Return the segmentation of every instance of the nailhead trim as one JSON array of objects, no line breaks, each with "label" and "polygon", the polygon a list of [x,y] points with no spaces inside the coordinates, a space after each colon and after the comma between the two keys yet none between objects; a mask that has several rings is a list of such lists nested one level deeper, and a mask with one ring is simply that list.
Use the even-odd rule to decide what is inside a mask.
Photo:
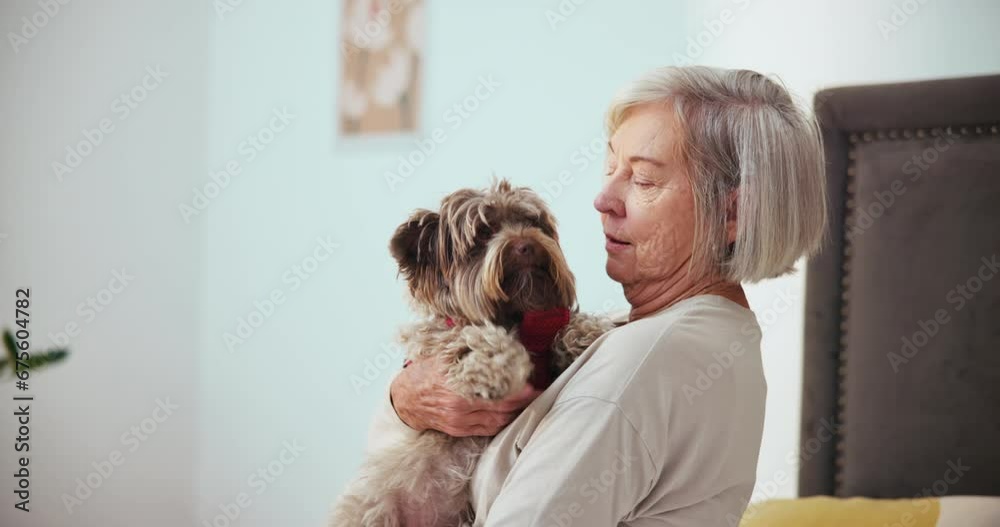
[{"label": "nailhead trim", "polygon": [[[840,496],[844,481],[845,445],[842,438],[842,426],[846,413],[846,398],[845,383],[847,372],[847,355],[846,351],[849,307],[849,295],[851,264],[850,257],[853,253],[851,238],[847,235],[854,219],[856,202],[855,194],[857,169],[856,164],[857,155],[856,148],[860,141],[867,143],[872,141],[871,132],[862,134],[850,134],[850,147],[848,153],[848,164],[844,190],[845,201],[844,220],[844,236],[842,244],[842,260],[840,285],[841,297],[841,318],[839,326],[839,346],[837,360],[837,386],[836,425],[834,435],[834,495]],[[888,136],[894,139],[897,135],[893,129]]]}]

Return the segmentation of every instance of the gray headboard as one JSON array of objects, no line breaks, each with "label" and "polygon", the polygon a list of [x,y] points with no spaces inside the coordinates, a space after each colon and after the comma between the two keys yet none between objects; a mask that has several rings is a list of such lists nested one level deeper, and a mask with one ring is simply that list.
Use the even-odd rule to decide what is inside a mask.
[{"label": "gray headboard", "polygon": [[799,495],[894,497],[967,494],[1000,495],[1000,268],[1000,77],[995,76],[832,89],[817,93],[815,104],[826,148],[831,233],[822,253],[808,264]]}]

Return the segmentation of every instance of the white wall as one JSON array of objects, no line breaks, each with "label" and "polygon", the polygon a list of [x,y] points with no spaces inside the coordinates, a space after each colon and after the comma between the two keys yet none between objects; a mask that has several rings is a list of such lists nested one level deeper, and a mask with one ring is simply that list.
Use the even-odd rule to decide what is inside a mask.
[{"label": "white wall", "polygon": [[[429,0],[423,130],[445,129],[448,139],[403,183],[391,190],[383,176],[415,147],[410,137],[361,142],[337,139],[333,130],[338,68],[339,2],[244,2],[220,18],[210,2],[71,2],[18,52],[0,45],[1,103],[7,127],[0,150],[0,287],[9,295],[22,284],[33,287],[32,329],[40,346],[69,321],[82,324],[68,362],[34,376],[33,514],[14,516],[10,493],[0,496],[0,519],[31,525],[202,525],[226,509],[239,519],[232,525],[320,525],[329,505],[358,465],[368,420],[399,359],[385,351],[398,325],[410,316],[386,246],[392,230],[413,208],[434,206],[443,194],[461,186],[484,185],[492,172],[547,192],[561,224],[565,250],[577,276],[583,309],[595,311],[625,307],[619,288],[604,275],[598,217],[590,204],[600,181],[600,162],[584,162],[587,146],[601,135],[601,114],[614,89],[645,70],[683,58],[688,36],[694,38],[727,7],[734,13],[694,61],[777,73],[806,100],[821,86],[996,72],[1000,69],[995,2],[928,2],[885,42],[876,22],[891,15],[892,2],[827,2],[825,7],[786,1],[635,2],[585,1],[553,29],[545,16],[559,1],[453,2]],[[801,374],[802,274],[750,287],[750,299],[765,328],[765,359],[770,388],[767,425],[759,473],[762,495],[793,495],[795,467],[785,460],[797,443]],[[50,163],[107,116],[117,127],[62,183],[53,175]],[[116,448],[127,460],[69,517],[60,499]],[[170,75],[124,121],[110,108],[114,99],[142,80],[144,67],[160,64]],[[75,311],[122,267],[136,278],[91,322]],[[154,415],[155,400],[168,398],[181,407],[132,453],[120,440],[130,427]],[[231,161],[241,169],[201,213],[184,218],[179,208]],[[442,118],[448,108],[474,92],[481,76],[494,78],[497,88],[457,130]],[[249,338],[230,352],[223,338],[277,289],[284,297]],[[295,116],[252,161],[240,143],[270,124],[274,110]],[[315,252],[319,236],[338,245],[299,288],[288,274]],[[39,7],[30,2],[0,7],[0,30],[16,31]],[[0,456],[0,470],[13,472],[11,452]],[[2,418],[0,433],[10,438],[12,420]],[[370,373],[370,385],[351,383]],[[573,182],[557,187],[561,172]],[[794,304],[784,309],[782,293]]]},{"label": "white wall", "polygon": [[[4,438],[0,464],[5,490],[0,495],[0,524],[31,526],[84,525],[138,525],[171,527],[194,524],[196,427],[198,419],[197,360],[201,266],[198,256],[199,232],[178,220],[174,195],[199,177],[205,165],[203,139],[211,11],[196,1],[148,3],[100,1],[63,5],[16,53],[7,32],[21,32],[24,17],[48,20],[36,2],[4,2],[0,8],[0,28],[4,37],[0,49],[0,97],[4,126],[0,150],[0,228],[0,264],[0,326],[13,325],[15,287],[31,287],[30,341],[34,350],[54,346],[51,336],[76,323],[79,333],[68,340],[72,355],[66,363],[36,373],[28,380],[35,399],[30,408],[30,514],[14,510],[13,475],[15,471],[13,385],[9,375],[0,380],[0,433]],[[115,127],[71,173],[58,180],[50,163],[66,158],[66,147],[83,141],[82,129],[97,129],[104,118]],[[146,85],[155,88],[131,109],[120,96],[142,84],[148,66],[168,75],[157,83],[151,76]],[[62,496],[76,494],[77,478],[98,487],[68,514]],[[124,287],[115,282],[113,295],[106,289],[116,270],[132,277]],[[87,306],[88,296],[108,304],[99,311]],[[157,400],[179,407],[169,414],[157,409]]]}]

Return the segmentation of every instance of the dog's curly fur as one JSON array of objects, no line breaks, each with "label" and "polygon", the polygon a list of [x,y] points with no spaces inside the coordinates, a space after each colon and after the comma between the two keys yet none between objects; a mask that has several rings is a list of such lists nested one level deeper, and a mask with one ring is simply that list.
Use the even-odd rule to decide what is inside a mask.
[{"label": "dog's curly fur", "polygon": [[[572,310],[569,324],[558,333],[552,347],[552,374],[558,375],[612,324],[606,319],[577,312],[574,280],[559,246],[555,221],[543,201],[531,190],[500,180],[485,190],[462,189],[445,197],[438,212],[418,210],[396,230],[389,247],[407,281],[414,306],[428,317],[400,333],[410,359],[439,355],[448,365],[448,387],[465,398],[501,399],[522,389],[534,367],[526,348],[517,340],[517,329],[524,312],[564,307]],[[330,524],[335,527],[457,527],[473,520],[467,487],[477,460],[490,439],[482,437],[454,438],[436,431],[424,431],[411,442],[376,452],[365,461],[361,474],[335,504]]]}]

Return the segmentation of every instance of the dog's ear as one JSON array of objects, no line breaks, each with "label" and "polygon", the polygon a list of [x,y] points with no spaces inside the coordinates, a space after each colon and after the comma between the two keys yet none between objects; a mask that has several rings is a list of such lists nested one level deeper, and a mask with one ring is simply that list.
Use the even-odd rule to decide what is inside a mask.
[{"label": "dog's ear", "polygon": [[390,242],[390,253],[397,262],[400,270],[407,278],[412,278],[422,268],[436,264],[439,222],[440,218],[438,213],[422,209],[417,211],[405,222],[397,228]]}]

